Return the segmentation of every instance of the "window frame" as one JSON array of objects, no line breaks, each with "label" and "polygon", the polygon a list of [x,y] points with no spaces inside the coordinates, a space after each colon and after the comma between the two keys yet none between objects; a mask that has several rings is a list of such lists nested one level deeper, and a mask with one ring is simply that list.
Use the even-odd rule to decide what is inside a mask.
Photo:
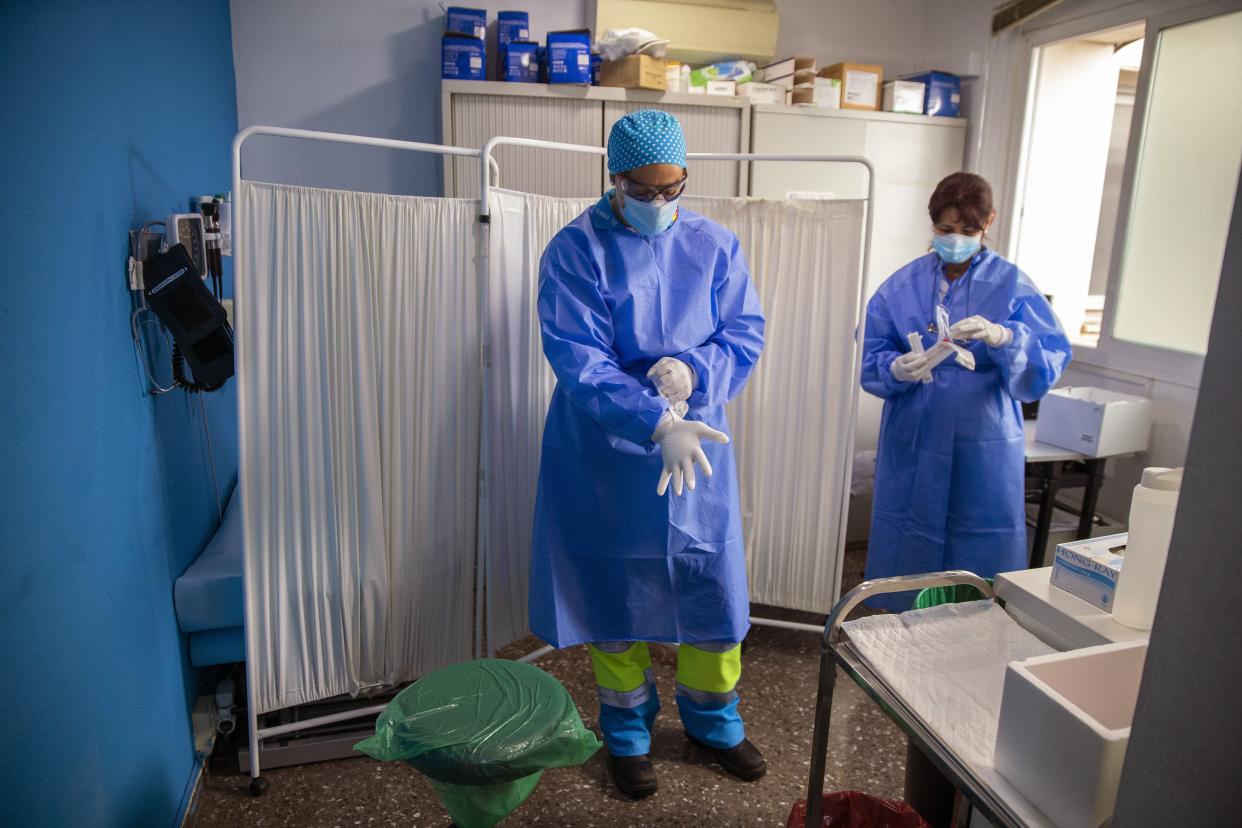
[{"label": "window frame", "polygon": [[1096,347],[1075,344],[1075,361],[1185,386],[1198,387],[1204,359],[1202,355],[1118,339],[1113,333],[1124,256],[1133,209],[1135,183],[1154,75],[1153,61],[1160,34],[1165,29],[1242,10],[1242,0],[1216,0],[1176,3],[1143,0],[1106,7],[1104,0],[1097,0],[1080,8],[1077,16],[1040,25],[1042,18],[1035,18],[1022,32],[1016,89],[1024,90],[1024,97],[1013,111],[1015,151],[1009,177],[1011,195],[1006,206],[1016,218],[1004,246],[1012,257],[1021,231],[1021,216],[1030,139],[1033,125],[1036,86],[1042,48],[1107,30],[1138,25],[1144,26],[1144,50],[1136,87],[1134,108],[1119,198],[1119,208],[1111,253],[1100,336]]}]

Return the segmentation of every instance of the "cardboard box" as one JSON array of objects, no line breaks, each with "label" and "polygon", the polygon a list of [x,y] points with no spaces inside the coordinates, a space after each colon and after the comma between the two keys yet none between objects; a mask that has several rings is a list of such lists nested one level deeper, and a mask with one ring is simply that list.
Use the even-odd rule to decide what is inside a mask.
[{"label": "cardboard box", "polygon": [[786,88],[780,85],[752,81],[737,85],[737,96],[749,98],[752,104],[784,104]]},{"label": "cardboard box", "polygon": [[1152,401],[1148,399],[1092,387],[1067,387],[1052,390],[1041,402],[1036,427],[1036,441],[1078,452],[1090,457],[1103,457],[1144,452],[1148,448],[1152,417]]},{"label": "cardboard box", "polygon": [[883,72],[882,66],[847,63],[839,63],[819,71],[822,77],[835,78],[841,82],[841,108],[846,109],[874,111],[880,109]]},{"label": "cardboard box", "polygon": [[758,80],[765,82],[771,82],[775,79],[791,75],[799,71],[814,71],[816,67],[816,59],[812,57],[790,57],[775,61],[762,67],[759,72]]},{"label": "cardboard box", "polygon": [[901,80],[887,82],[884,84],[883,101],[883,110],[889,112],[911,114],[923,114],[925,85],[921,82]]},{"label": "cardboard box", "polygon": [[600,67],[599,78],[599,86],[663,91],[667,90],[666,61],[645,55],[632,55],[621,59],[602,63]]},{"label": "cardboard box", "polygon": [[1070,593],[1107,612],[1112,612],[1117,582],[1124,562],[1124,551],[1127,543],[1128,532],[1114,535],[1057,545],[1050,581],[1053,586]]},{"label": "cardboard box", "polygon": [[734,80],[709,80],[704,88],[707,95],[735,96],[737,84]]},{"label": "cardboard box", "polygon": [[993,766],[1053,824],[1060,826],[1097,826],[1111,823],[1147,651],[1146,640],[1088,647],[1011,662],[1006,668],[998,718]]},{"label": "cardboard box", "polygon": [[782,87],[783,89],[788,90],[792,89],[794,85],[794,75],[790,74],[779,78],[767,79],[761,82],[768,84]]}]

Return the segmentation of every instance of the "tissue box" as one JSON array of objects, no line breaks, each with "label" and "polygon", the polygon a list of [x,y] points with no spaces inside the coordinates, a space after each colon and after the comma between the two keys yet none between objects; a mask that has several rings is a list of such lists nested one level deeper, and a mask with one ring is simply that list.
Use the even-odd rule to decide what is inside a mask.
[{"label": "tissue box", "polygon": [[1123,563],[1123,554],[1128,538],[1128,532],[1114,535],[1057,545],[1051,577],[1051,584],[1082,599],[1103,610],[1111,613],[1118,579]]},{"label": "tissue box", "polygon": [[1130,642],[1085,648],[1012,662],[1007,666],[1001,701],[993,766],[1053,823],[1059,826],[1096,826],[1107,823],[1113,812],[1147,649],[1147,642]]},{"label": "tissue box", "polygon": [[1092,387],[1067,387],[1052,390],[1041,400],[1036,426],[1036,441],[1078,452],[1090,457],[1102,457],[1143,452],[1147,449],[1151,430],[1152,402],[1148,399]]}]

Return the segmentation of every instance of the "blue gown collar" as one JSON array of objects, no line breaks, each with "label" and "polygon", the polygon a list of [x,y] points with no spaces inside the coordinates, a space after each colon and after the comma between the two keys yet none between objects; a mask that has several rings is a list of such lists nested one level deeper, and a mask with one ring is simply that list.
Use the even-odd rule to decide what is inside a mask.
[{"label": "blue gown collar", "polygon": [[612,208],[611,198],[616,189],[608,189],[591,209],[591,217],[592,225],[597,229],[631,230],[618,219]]}]

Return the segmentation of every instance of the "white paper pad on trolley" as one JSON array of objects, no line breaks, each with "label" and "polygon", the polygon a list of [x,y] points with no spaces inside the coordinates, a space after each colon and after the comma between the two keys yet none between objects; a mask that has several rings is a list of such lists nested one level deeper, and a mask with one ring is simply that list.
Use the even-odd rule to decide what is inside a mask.
[{"label": "white paper pad on trolley", "polygon": [[859,653],[908,706],[915,711],[953,752],[972,764],[991,767],[1006,666],[1009,662],[1056,651],[1022,628],[995,602],[986,600],[946,605],[894,615],[876,615],[842,624]]}]

